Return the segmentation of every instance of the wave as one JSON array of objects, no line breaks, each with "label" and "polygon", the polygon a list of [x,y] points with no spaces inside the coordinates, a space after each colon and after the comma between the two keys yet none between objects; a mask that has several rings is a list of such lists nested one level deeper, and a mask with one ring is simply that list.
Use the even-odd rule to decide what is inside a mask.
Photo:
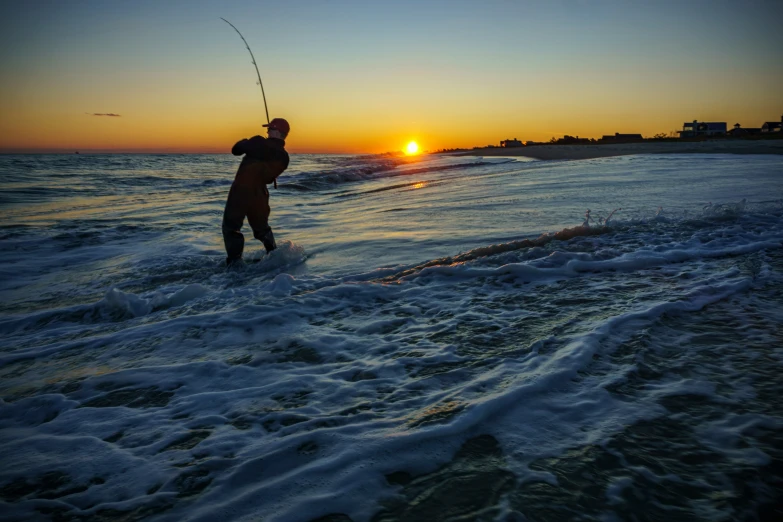
[{"label": "wave", "polygon": [[574,238],[595,236],[607,233],[611,230],[608,226],[593,227],[582,225],[570,228],[566,228],[554,233],[545,233],[534,239],[525,239],[481,247],[453,256],[449,256],[432,260],[394,274],[376,280],[383,283],[398,282],[432,267],[442,267],[459,265],[482,258],[493,256],[504,253],[544,246],[554,241],[567,241]]},{"label": "wave", "polygon": [[396,160],[385,158],[368,161],[365,156],[361,160],[353,159],[346,164],[337,168],[328,170],[303,172],[288,176],[284,173],[278,180],[280,188],[302,191],[316,191],[326,189],[340,184],[402,176],[417,175],[434,172],[473,168],[482,166],[513,162],[513,159],[493,160],[486,161],[481,158],[465,161],[463,157],[457,162],[454,158],[427,160],[413,163],[409,161]]},{"label": "wave", "polygon": [[96,194],[98,191],[93,189],[75,188],[70,188],[66,191],[61,188],[36,186],[12,187],[5,186],[0,193],[0,206],[7,205],[34,204],[42,203],[60,199],[76,197],[82,197]]},{"label": "wave", "polygon": [[[633,279],[611,279],[612,263],[605,251],[577,251],[548,262],[565,269],[570,261],[605,263],[595,278],[586,264],[583,281],[528,293],[497,282],[487,269],[469,281],[423,287],[424,279],[406,285],[346,284],[293,296],[294,277],[281,273],[263,292],[285,298],[189,318],[178,317],[158,326],[149,322],[100,342],[123,353],[140,346],[152,352],[145,365],[60,384],[56,391],[11,403],[6,426],[48,424],[38,432],[34,455],[41,456],[54,447],[63,467],[86,457],[103,439],[102,454],[123,456],[132,442],[147,450],[134,466],[119,467],[101,463],[111,485],[133,478],[142,484],[127,502],[134,507],[150,501],[149,488],[160,484],[172,502],[189,494],[193,499],[174,506],[162,519],[178,520],[186,510],[203,521],[217,518],[228,503],[240,514],[266,512],[271,520],[308,519],[349,510],[353,519],[369,519],[380,507],[370,501],[366,516],[351,510],[365,498],[378,499],[388,487],[383,478],[419,476],[435,471],[442,480],[446,463],[470,435],[491,433],[507,455],[502,464],[523,477],[529,457],[562,456],[572,447],[599,446],[642,418],[653,418],[662,410],[653,399],[687,393],[721,397],[697,379],[657,378],[649,401],[628,401],[607,392],[607,385],[632,378],[637,365],[610,361],[607,357],[667,317],[694,314],[747,292],[755,283],[729,266],[696,274],[692,279],[660,278],[654,269]],[[596,227],[605,249],[620,247],[626,236],[636,246],[646,229],[626,223],[613,228]],[[116,291],[105,300],[143,317],[150,305]],[[581,225],[552,235],[571,242],[591,235]],[[92,418],[113,412],[114,407],[125,423],[90,422]],[[520,278],[519,265],[503,264],[494,274]],[[70,446],[74,426],[92,435]],[[476,261],[498,246],[490,245],[462,259]],[[715,255],[731,254],[718,244],[704,247]],[[6,443],[7,455],[16,459],[18,441]],[[476,473],[461,467],[460,480],[476,480]],[[613,300],[619,282],[631,296]],[[678,360],[694,351],[678,345]],[[242,459],[227,453],[241,446]],[[111,492],[99,485],[95,488],[112,500]],[[156,437],[142,437],[154,425]],[[147,348],[142,341],[160,339]],[[190,451],[196,445],[203,460]],[[181,291],[200,294],[198,287]]]},{"label": "wave", "polygon": [[[506,253],[543,248],[556,241],[564,242],[597,236],[617,234],[620,242],[630,241],[635,242],[659,228],[661,234],[680,235],[689,231],[700,235],[728,221],[734,221],[745,218],[760,225],[779,221],[780,209],[769,205],[758,208],[756,212],[747,212],[747,203],[745,199],[735,204],[706,205],[698,215],[681,217],[664,217],[661,207],[652,219],[633,219],[609,222],[620,209],[613,210],[605,217],[593,218],[588,208],[583,224],[551,233],[544,233],[537,237],[479,247],[457,255],[435,259],[369,280],[384,283],[398,283],[425,274],[439,273],[449,275],[471,273],[466,264],[474,261],[492,258]],[[741,229],[737,231],[720,231],[721,236],[708,241],[701,237],[698,245],[672,242],[667,248],[640,248],[607,260],[589,258],[581,259],[580,255],[565,258],[564,265],[557,267],[561,275],[572,275],[576,272],[612,270],[637,270],[649,267],[698,259],[708,259],[737,256],[783,247],[783,234],[767,232],[750,234]],[[526,265],[519,267],[520,273],[527,271],[530,267]],[[471,275],[491,275],[478,270]],[[611,248],[611,241],[599,248]],[[506,266],[501,268],[507,272],[514,270]]]},{"label": "wave", "polygon": [[[247,256],[244,264],[227,271],[222,256],[217,259],[211,256],[205,265],[204,255],[168,258],[164,259],[161,265],[145,268],[142,272],[143,276],[134,280],[126,280],[120,285],[111,285],[99,300],[87,303],[26,313],[17,313],[0,317],[0,333],[12,337],[44,327],[55,328],[61,326],[67,330],[69,325],[114,325],[119,328],[123,322],[137,320],[149,321],[148,316],[174,308],[182,307],[198,300],[215,290],[211,284],[216,277],[222,277],[223,284],[228,288],[240,288],[261,282],[261,291],[265,294],[281,297],[291,294],[295,289],[295,281],[286,271],[305,262],[308,256],[301,246],[284,239],[278,243],[278,248],[269,254],[258,257]],[[15,350],[12,346],[7,358],[0,357],[0,367],[10,361],[36,356],[34,351]],[[234,295],[236,290],[227,290],[227,294]],[[139,291],[138,287],[147,288],[147,291]]]}]

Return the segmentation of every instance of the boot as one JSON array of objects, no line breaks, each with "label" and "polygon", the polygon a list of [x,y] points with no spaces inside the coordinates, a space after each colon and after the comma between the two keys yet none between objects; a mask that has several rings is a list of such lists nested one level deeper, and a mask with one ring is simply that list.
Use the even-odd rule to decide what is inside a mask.
[{"label": "boot", "polygon": [[268,228],[266,232],[262,238],[260,238],[267,252],[268,253],[276,249],[276,245],[273,233],[271,229],[272,228]]}]

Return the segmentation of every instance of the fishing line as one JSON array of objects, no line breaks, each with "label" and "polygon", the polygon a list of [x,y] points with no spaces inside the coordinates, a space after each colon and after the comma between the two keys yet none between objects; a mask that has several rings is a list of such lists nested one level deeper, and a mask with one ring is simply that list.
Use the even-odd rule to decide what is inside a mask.
[{"label": "fishing line", "polygon": [[267,123],[268,124],[270,123],[267,104],[266,100],[263,86],[258,68],[253,54],[247,42],[238,29],[232,24],[227,20],[221,17],[221,19],[227,23],[237,32],[244,43],[251,56],[251,60],[254,66],[257,73],[258,81],[259,85],[261,89],[263,99],[266,113]]}]

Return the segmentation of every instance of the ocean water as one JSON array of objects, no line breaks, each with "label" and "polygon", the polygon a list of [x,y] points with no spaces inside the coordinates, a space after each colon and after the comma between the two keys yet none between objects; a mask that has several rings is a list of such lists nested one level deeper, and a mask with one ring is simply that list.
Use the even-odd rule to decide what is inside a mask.
[{"label": "ocean water", "polygon": [[0,518],[4,520],[317,521],[780,520],[783,514],[783,156],[683,155],[634,156],[567,162],[502,158],[296,155],[271,197],[271,222],[280,248],[269,255],[247,232],[246,266],[226,270],[220,228],[222,209],[239,160],[229,155],[82,155],[0,155]]}]

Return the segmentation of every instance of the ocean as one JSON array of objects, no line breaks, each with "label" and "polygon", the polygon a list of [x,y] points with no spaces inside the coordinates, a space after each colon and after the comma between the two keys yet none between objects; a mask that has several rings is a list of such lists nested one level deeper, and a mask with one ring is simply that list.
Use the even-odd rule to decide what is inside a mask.
[{"label": "ocean", "polygon": [[0,461],[0,520],[304,521],[679,521],[780,520],[783,509],[783,156],[710,154],[640,155],[578,161],[555,161],[439,155],[296,155],[271,195],[271,223],[279,248],[267,256],[245,224],[245,266],[226,270],[220,226],[225,199],[240,159],[227,155],[73,155],[0,155]]}]

